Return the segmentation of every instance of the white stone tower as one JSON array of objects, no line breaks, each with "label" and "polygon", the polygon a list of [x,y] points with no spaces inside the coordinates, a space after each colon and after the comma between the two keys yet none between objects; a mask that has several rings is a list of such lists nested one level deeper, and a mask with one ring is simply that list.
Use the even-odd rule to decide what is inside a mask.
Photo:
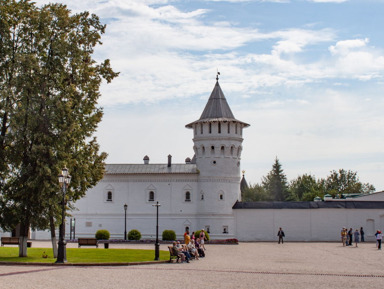
[{"label": "white stone tower", "polygon": [[235,234],[234,222],[232,208],[236,201],[240,199],[240,164],[243,138],[242,135],[243,128],[247,127],[250,125],[240,121],[235,118],[220,87],[217,76],[217,81],[200,119],[185,126],[193,129],[194,139],[193,137],[196,166],[199,172],[198,181],[198,197],[197,212],[200,217],[199,224],[202,228],[206,228],[210,230],[211,234],[226,234],[231,235]]}]

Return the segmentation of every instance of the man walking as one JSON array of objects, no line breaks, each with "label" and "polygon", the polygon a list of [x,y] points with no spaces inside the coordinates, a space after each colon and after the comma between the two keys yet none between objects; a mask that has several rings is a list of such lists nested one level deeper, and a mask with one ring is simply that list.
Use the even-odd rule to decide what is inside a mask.
[{"label": "man walking", "polygon": [[280,244],[280,240],[281,241],[283,245],[283,237],[285,237],[284,231],[283,231],[281,227],[280,227],[278,232],[277,235],[279,237],[278,244]]},{"label": "man walking", "polygon": [[377,240],[378,250],[381,250],[381,245],[383,236],[381,231],[377,231],[376,240]]}]

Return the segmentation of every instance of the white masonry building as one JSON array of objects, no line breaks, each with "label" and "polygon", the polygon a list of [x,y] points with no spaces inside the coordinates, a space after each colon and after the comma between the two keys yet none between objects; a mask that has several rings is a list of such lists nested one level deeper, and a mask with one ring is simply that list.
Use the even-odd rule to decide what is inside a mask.
[{"label": "white masonry building", "polygon": [[[144,157],[143,164],[107,164],[104,178],[93,188],[87,192],[86,196],[75,204],[78,210],[71,213],[76,220],[76,236],[90,236],[100,229],[105,229],[111,232],[111,238],[123,238],[124,230],[124,204],[128,204],[127,215],[127,230],[138,229],[142,234],[143,238],[154,238],[156,221],[156,209],[153,205],[159,202],[159,228],[160,236],[163,230],[174,230],[178,236],[182,235],[187,227],[192,231],[206,229],[212,238],[235,238],[235,224],[233,206],[240,198],[240,165],[243,137],[243,129],[249,125],[235,118],[217,81],[206,106],[200,118],[186,126],[193,133],[193,148],[196,155],[191,159],[187,158],[184,164],[173,163],[170,154],[166,163],[162,164],[151,164],[148,155]],[[70,230],[67,225],[67,235]]]}]

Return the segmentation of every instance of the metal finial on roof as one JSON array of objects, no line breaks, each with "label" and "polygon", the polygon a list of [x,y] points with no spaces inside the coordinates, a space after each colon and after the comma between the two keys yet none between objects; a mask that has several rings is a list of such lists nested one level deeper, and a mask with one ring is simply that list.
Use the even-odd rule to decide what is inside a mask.
[{"label": "metal finial on roof", "polygon": [[218,76],[220,75],[220,73],[217,69],[217,74],[216,79],[218,82],[219,78]]}]

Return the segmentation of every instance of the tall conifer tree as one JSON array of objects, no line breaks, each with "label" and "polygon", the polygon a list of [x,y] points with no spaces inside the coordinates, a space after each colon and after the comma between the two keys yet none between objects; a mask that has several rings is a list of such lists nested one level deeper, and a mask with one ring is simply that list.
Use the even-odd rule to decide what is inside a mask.
[{"label": "tall conifer tree", "polygon": [[272,169],[267,176],[262,178],[262,184],[266,190],[269,195],[270,195],[272,200],[277,201],[284,201],[288,196],[288,187],[286,175],[284,173],[281,165],[277,157],[276,156],[275,162],[272,167]]}]

